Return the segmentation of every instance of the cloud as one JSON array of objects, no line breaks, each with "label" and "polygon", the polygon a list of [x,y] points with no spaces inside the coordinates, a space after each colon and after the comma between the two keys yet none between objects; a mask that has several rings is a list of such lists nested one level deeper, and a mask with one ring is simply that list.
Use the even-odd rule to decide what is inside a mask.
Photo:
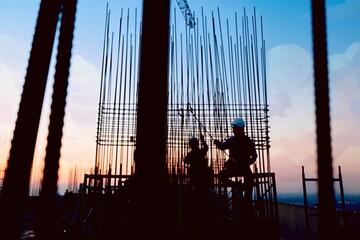
[{"label": "cloud", "polygon": [[0,97],[1,95],[0,102],[0,109],[2,114],[0,114],[0,130],[3,131],[8,132],[14,128],[14,124],[16,119],[17,110],[20,100],[20,95],[18,87],[16,87],[17,77],[19,74],[13,71],[5,64],[0,62]]},{"label": "cloud", "polygon": [[[15,73],[24,73],[26,72],[27,62],[30,50],[29,51],[30,46],[13,38],[13,37],[9,35],[4,33],[0,33],[0,62],[2,62],[8,66]],[[16,78],[17,84],[19,84],[18,80],[22,79],[21,80],[26,76],[15,76],[21,78]],[[23,82],[22,80],[21,83]]]},{"label": "cloud", "polygon": [[341,55],[338,54],[329,58],[330,67],[331,105],[332,129],[334,137],[334,156],[336,157],[342,154],[348,148],[354,146],[360,146],[360,140],[358,136],[360,136],[360,94],[359,96],[360,88],[360,71],[358,67],[360,63],[360,42],[356,42],[349,46],[347,50]]},{"label": "cloud", "polygon": [[360,87],[360,81],[358,81],[360,75],[360,71],[358,67],[360,63],[360,42],[356,42],[349,47],[342,55],[338,54],[330,57],[329,60],[330,69],[331,93],[334,100],[334,104],[345,104],[347,105],[352,102],[359,100],[359,96],[358,91]]},{"label": "cloud", "polygon": [[305,50],[293,44],[284,45],[278,46],[269,50],[267,59],[268,65],[267,70],[268,68],[269,90],[271,94],[269,101],[271,108],[271,112],[272,116],[277,116],[275,115],[283,116],[288,109],[292,107],[294,103],[291,99],[291,96],[299,90],[306,88],[311,87],[312,61],[310,55]]},{"label": "cloud", "polygon": [[[312,62],[311,55],[301,48],[294,45],[281,45],[268,51],[268,69],[270,113],[271,163],[272,169],[276,174],[279,191],[293,192],[296,181],[300,187],[301,166],[304,166],[310,177],[317,177],[317,168],[315,110]],[[360,113],[360,71],[358,67],[360,62],[360,42],[355,42],[342,54],[337,54],[329,57],[329,73],[331,130],[333,166],[344,165],[343,175],[346,176],[346,183],[348,187],[359,193],[358,184],[359,180],[360,164],[357,159],[360,143],[360,123],[359,119]],[[338,171],[334,168],[334,174]]]},{"label": "cloud", "polygon": [[343,3],[344,4],[339,4],[333,7],[330,7],[327,12],[327,18],[329,19],[336,20],[345,19],[360,20],[360,14],[359,16],[360,8],[360,1],[356,0],[348,0]]},{"label": "cloud", "polygon": [[15,40],[9,35],[0,32],[0,97],[0,112],[1,110],[0,119],[0,130],[6,132],[12,131],[15,125],[18,107],[20,100],[20,96],[24,80],[24,76],[19,73],[25,70],[25,64],[22,62],[25,62],[26,50],[25,44]]},{"label": "cloud", "polygon": [[[93,166],[93,161],[95,158],[95,140],[96,128],[93,127],[97,125],[89,126],[83,125],[81,121],[75,121],[72,117],[69,111],[67,111],[65,119],[65,124],[63,134],[61,156],[61,160],[63,165],[68,166],[81,166],[86,167]],[[67,181],[67,178],[62,177],[62,180]],[[94,122],[96,122],[96,114],[94,117]],[[62,169],[66,171],[68,169]]]},{"label": "cloud", "polygon": [[82,122],[82,125],[87,125],[96,126],[97,113],[98,107],[99,92],[100,86],[100,73],[96,66],[88,62],[82,57],[78,55],[74,55],[72,59],[71,71],[71,75],[69,81],[69,87],[68,89],[69,93],[67,101],[69,110],[72,116],[76,122]]},{"label": "cloud", "polygon": [[269,50],[268,55],[268,68],[270,117],[271,158],[271,162],[272,170],[276,173],[279,192],[297,192],[301,191],[301,166],[305,166],[313,170],[315,162],[315,135],[314,96],[312,77],[312,59],[309,53],[300,47],[292,44],[278,46]]}]

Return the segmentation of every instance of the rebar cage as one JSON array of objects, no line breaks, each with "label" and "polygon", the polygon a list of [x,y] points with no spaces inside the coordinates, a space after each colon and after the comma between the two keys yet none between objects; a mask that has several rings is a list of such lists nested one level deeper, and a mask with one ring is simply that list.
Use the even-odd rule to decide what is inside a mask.
[{"label": "rebar cage", "polygon": [[[224,42],[221,30],[220,14],[218,9],[218,25],[213,14],[210,24],[203,15],[194,28],[185,27],[185,34],[178,34],[176,21],[171,21],[168,70],[167,147],[166,157],[169,180],[176,187],[186,187],[188,183],[187,168],[183,160],[189,150],[188,137],[202,135],[209,146],[208,163],[214,174],[212,190],[221,198],[226,198],[228,217],[237,218],[239,193],[235,188],[221,187],[216,177],[227,159],[228,153],[216,149],[213,143],[214,139],[223,140],[232,135],[231,122],[234,118],[241,117],[246,121],[245,133],[255,141],[258,158],[252,167],[256,180],[254,187],[254,210],[259,218],[273,218],[277,216],[275,174],[271,172],[270,162],[269,111],[267,100],[267,92],[265,58],[265,42],[262,38],[258,40],[255,9],[251,24],[244,8],[241,29],[237,24],[237,17],[235,13],[234,37],[230,32],[227,24],[227,42]],[[100,90],[96,144],[95,168],[93,173],[85,175],[84,188],[87,193],[114,194],[122,190],[135,171],[134,154],[136,143],[138,80],[139,39],[141,39],[141,32],[128,33],[137,27],[119,33],[117,48],[117,55],[113,54],[114,48],[114,34],[109,31],[110,17],[107,13],[104,43],[103,65]],[[132,24],[128,14],[126,23],[121,20],[120,24],[128,26]],[[233,180],[241,182],[242,177]],[[154,94],[156,94],[156,85],[154,85]],[[208,27],[213,30],[208,32]]]},{"label": "rebar cage", "polygon": [[[182,174],[186,171],[182,160],[188,149],[187,139],[191,136],[204,136],[210,148],[208,155],[209,166],[213,168],[215,174],[220,170],[226,158],[226,154],[214,148],[213,139],[223,140],[231,135],[230,122],[237,117],[242,117],[246,122],[246,132],[255,142],[259,157],[254,167],[258,173],[271,172],[269,152],[270,143],[269,132],[269,108],[267,102],[265,56],[264,39],[258,40],[255,9],[251,24],[244,8],[244,14],[242,18],[242,28],[239,32],[237,15],[235,14],[234,36],[230,35],[228,22],[227,43],[223,41],[219,9],[218,14],[219,24],[216,24],[216,19],[213,15],[211,23],[207,23],[206,17],[202,16],[202,21],[198,21],[196,26],[203,26],[203,29],[185,27],[185,36],[177,33],[176,18],[171,23],[169,54],[168,95],[168,111],[167,166],[170,174]],[[133,157],[136,141],[137,94],[138,78],[139,40],[142,32],[129,34],[130,29],[126,29],[126,33],[119,32],[117,57],[114,53],[114,32],[110,32],[110,14],[107,9],[106,27],[104,41],[103,67],[101,81],[98,116],[98,124],[96,141],[97,145],[95,165],[96,174],[111,174],[130,175],[134,173],[134,164]],[[120,25],[131,25],[128,10],[127,22],[120,21]],[[212,32],[207,32],[207,25],[212,28]],[[156,94],[156,85],[153,92]],[[133,24],[137,23],[136,18]]]}]

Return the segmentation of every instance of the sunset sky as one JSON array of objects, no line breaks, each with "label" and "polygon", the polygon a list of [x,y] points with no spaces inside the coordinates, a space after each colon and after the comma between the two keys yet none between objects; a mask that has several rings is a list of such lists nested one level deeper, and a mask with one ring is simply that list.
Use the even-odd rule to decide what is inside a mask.
[{"label": "sunset sky", "polygon": [[[244,7],[250,11],[255,7],[257,13],[263,17],[264,37],[266,44],[268,93],[270,110],[271,169],[276,175],[277,190],[282,193],[291,192],[302,192],[301,177],[301,166],[305,166],[305,172],[308,177],[316,177],[316,147],[314,90],[311,23],[311,2],[306,0],[293,0],[289,1],[277,0],[188,0],[191,10],[200,15],[202,6],[206,15],[210,15],[218,6],[223,18],[232,18],[235,12],[242,13]],[[59,191],[63,193],[67,186],[69,169],[76,166],[87,171],[94,166],[95,154],[95,144],[102,50],[106,9],[107,2],[112,12],[112,19],[116,22],[121,8],[128,9],[133,13],[137,7],[137,14],[141,15],[142,0],[79,0],[76,15],[74,43],[68,91],[59,183]],[[327,5],[327,30],[330,94],[332,153],[335,178],[338,173],[337,167],[341,166],[343,177],[345,192],[360,194],[360,25],[360,0],[328,0]],[[11,136],[15,123],[39,8],[40,0],[15,0],[0,3],[0,157],[0,163],[5,163]],[[51,91],[46,93],[38,139],[38,150],[35,154],[34,160],[43,158],[46,139]],[[177,7],[176,1],[172,0],[172,9]],[[49,79],[53,78],[53,69],[49,74]],[[53,87],[50,79],[47,88]]]}]

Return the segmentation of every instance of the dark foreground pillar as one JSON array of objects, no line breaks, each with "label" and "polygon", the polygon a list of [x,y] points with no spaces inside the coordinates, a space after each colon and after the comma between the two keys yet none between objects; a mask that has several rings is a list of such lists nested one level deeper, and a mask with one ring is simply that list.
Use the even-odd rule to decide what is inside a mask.
[{"label": "dark foreground pillar", "polygon": [[329,90],[327,53],[326,30],[325,0],[312,0],[312,15],[314,63],[315,91],[316,117],[317,151],[318,157],[317,161],[318,167],[318,181],[319,235],[319,240],[328,239],[328,236],[334,236],[334,238],[338,238],[337,234],[335,202],[333,184],[333,171],[332,166],[330,116],[329,97]]},{"label": "dark foreground pillar", "polygon": [[167,86],[168,60],[169,14],[170,0],[164,0],[154,1],[148,0],[144,0],[143,5],[143,23],[141,45],[140,71],[137,122],[137,132],[135,162],[135,174],[134,217],[135,228],[133,233],[148,238],[160,239],[167,235],[167,231],[170,223],[168,194],[167,181],[166,158],[167,118]]},{"label": "dark foreground pillar", "polygon": [[29,186],[34,153],[45,91],[48,74],[56,30],[61,4],[61,0],[42,0],[41,2],[27,70],[20,103],[9,156],[2,189],[0,203],[0,227],[1,239],[14,240],[19,240],[23,229],[24,220],[24,216],[29,199]]}]

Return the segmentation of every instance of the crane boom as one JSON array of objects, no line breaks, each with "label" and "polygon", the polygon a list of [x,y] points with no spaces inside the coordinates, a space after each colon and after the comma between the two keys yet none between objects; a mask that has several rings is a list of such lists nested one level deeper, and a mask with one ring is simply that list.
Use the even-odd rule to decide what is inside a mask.
[{"label": "crane boom", "polygon": [[185,19],[187,25],[191,28],[193,28],[195,25],[195,21],[194,17],[186,0],[176,0],[181,11]]}]

